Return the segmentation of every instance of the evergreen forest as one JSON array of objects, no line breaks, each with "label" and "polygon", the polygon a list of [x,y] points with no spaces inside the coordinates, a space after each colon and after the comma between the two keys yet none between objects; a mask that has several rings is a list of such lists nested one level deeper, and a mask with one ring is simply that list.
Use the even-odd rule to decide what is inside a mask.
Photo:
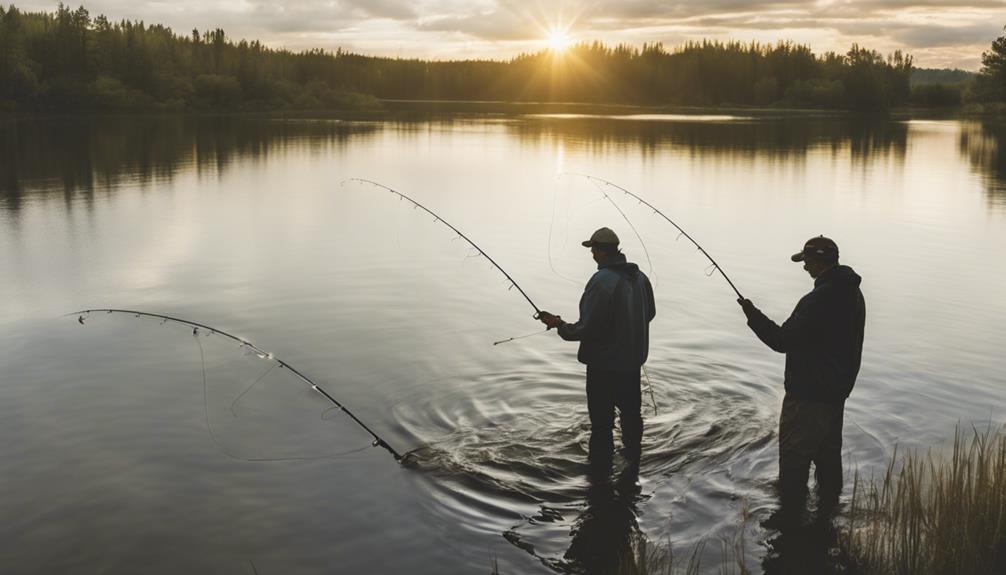
[{"label": "evergreen forest", "polygon": [[[984,72],[970,83],[912,85],[913,57],[899,52],[887,55],[854,44],[846,53],[815,54],[806,46],[785,42],[774,44],[702,41],[667,49],[661,44],[608,46],[600,42],[579,44],[560,54],[546,50],[517,56],[507,61],[483,60],[432,61],[368,56],[341,51],[310,50],[297,53],[266,47],[258,41],[231,41],[220,28],[181,35],[163,25],[124,20],[115,23],[102,16],[92,17],[84,7],[72,9],[61,4],[55,12],[31,13],[0,5],[0,110],[41,111],[364,109],[380,107],[382,99],[592,103],[668,106],[785,106],[880,112],[917,102],[935,105],[957,105],[974,83],[990,98],[1002,97],[1002,80]],[[1000,76],[1006,75],[995,55],[988,60]],[[1006,57],[1006,40],[999,39],[1000,47]]]}]

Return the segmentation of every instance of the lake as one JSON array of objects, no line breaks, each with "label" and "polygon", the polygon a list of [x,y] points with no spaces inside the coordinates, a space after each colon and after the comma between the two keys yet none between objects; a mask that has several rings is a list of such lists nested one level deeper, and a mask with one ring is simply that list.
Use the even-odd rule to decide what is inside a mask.
[{"label": "lake", "polygon": [[[744,295],[780,323],[813,282],[789,256],[816,234],[836,239],[844,262],[862,275],[868,313],[862,370],[845,412],[846,501],[854,472],[879,473],[896,449],[943,449],[958,427],[998,425],[1006,412],[1006,297],[1006,125],[989,121],[921,118],[865,121],[830,115],[424,113],[413,110],[379,117],[326,118],[198,117],[73,117],[0,120],[0,478],[0,571],[7,573],[490,573],[581,572],[594,555],[628,544],[670,545],[684,559],[700,544],[704,571],[719,572],[724,540],[745,539],[744,562],[760,573],[769,535],[758,523],[773,511],[783,358],[762,345],[747,328],[733,291],[686,238],[647,208],[616,189],[573,174],[601,177],[650,201],[703,245]],[[624,253],[650,275],[657,295],[644,397],[644,454],[638,475],[599,486],[586,481],[587,419],[583,370],[573,345],[541,330],[528,299],[443,222],[453,224],[510,274],[536,306],[571,319],[594,264],[580,242],[603,224],[620,233]],[[274,358],[305,374],[409,459],[401,466],[365,432]],[[120,308],[180,317],[245,338],[273,358],[205,329],[126,314],[62,315],[91,308]],[[442,222],[385,190],[351,178],[369,179],[405,194],[437,213]]]}]

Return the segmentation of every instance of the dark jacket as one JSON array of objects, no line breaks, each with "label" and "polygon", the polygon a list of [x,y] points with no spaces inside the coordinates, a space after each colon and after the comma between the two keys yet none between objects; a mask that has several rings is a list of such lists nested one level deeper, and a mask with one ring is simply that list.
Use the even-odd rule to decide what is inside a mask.
[{"label": "dark jacket", "polygon": [[817,277],[814,289],[799,301],[789,318],[780,327],[752,305],[745,308],[749,326],[764,343],[777,352],[786,353],[785,382],[786,394],[801,399],[831,403],[841,403],[849,396],[860,368],[865,324],[865,301],[860,288],[861,278],[849,266],[836,266]]},{"label": "dark jacket", "polygon": [[611,262],[598,266],[598,270],[587,283],[579,305],[580,316],[577,322],[563,324],[558,327],[558,334],[566,341],[579,341],[578,360],[582,363],[598,368],[616,371],[627,371],[638,370],[647,360],[649,337],[649,323],[655,316],[655,305],[652,287],[646,275],[634,263],[627,263],[623,254],[617,254]]}]

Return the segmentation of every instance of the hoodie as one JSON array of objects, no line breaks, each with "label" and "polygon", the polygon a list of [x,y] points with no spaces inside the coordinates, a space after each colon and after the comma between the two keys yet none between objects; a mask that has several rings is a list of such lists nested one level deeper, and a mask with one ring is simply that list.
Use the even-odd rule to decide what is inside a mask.
[{"label": "hoodie", "polygon": [[800,399],[829,403],[842,403],[850,394],[860,369],[865,321],[865,301],[860,288],[861,278],[849,266],[839,265],[828,270],[816,279],[814,289],[800,300],[789,318],[780,327],[752,305],[745,308],[749,326],[760,339],[773,350],[786,354],[785,387],[787,395]]},{"label": "hoodie", "polygon": [[579,341],[578,361],[596,368],[614,371],[637,371],[647,360],[649,339],[649,323],[655,316],[655,307],[652,287],[646,275],[633,263],[627,263],[624,254],[617,254],[610,262],[600,265],[587,284],[579,304],[580,317],[577,322],[561,324],[558,328],[558,335],[566,341]]}]

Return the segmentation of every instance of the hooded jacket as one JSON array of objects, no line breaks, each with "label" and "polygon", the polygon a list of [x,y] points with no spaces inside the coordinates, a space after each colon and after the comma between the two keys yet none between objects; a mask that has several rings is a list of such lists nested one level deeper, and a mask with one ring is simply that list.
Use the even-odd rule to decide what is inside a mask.
[{"label": "hooded jacket", "polygon": [[860,288],[861,278],[848,266],[839,265],[828,270],[816,279],[814,289],[800,300],[789,318],[780,327],[752,305],[745,308],[749,326],[761,340],[773,350],[786,354],[785,389],[787,394],[799,399],[831,403],[842,403],[848,397],[853,387],[860,368],[865,324],[865,301]]},{"label": "hooded jacket", "polygon": [[557,334],[566,341],[579,341],[578,360],[582,363],[601,369],[616,371],[637,371],[647,360],[649,339],[649,322],[656,316],[653,291],[649,280],[636,264],[627,263],[624,254],[616,254],[611,261],[600,265],[587,284],[579,304],[580,317],[577,322],[560,324]]}]

